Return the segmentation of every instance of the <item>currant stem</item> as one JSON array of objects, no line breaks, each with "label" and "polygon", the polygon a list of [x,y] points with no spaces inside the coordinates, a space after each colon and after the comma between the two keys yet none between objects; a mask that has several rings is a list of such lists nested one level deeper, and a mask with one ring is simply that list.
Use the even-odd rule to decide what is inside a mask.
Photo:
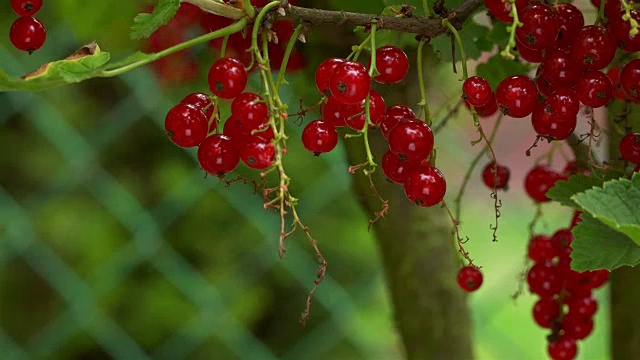
[{"label": "currant stem", "polygon": [[422,3],[425,15],[423,16],[428,17],[432,16],[431,15],[431,14],[428,4],[427,0],[422,0]]},{"label": "currant stem", "polygon": [[[367,156],[367,161],[369,168],[366,172],[369,174],[375,171],[377,165],[374,160],[369,142],[368,135],[368,129],[370,125],[373,125],[371,121],[370,114],[370,94],[368,94],[365,101],[365,123],[363,129],[360,131],[362,132]],[[371,29],[369,37],[372,51],[371,52],[371,62],[369,71],[369,75],[372,76],[376,73],[376,37],[377,25],[378,24],[374,23],[371,25]]]},{"label": "currant stem", "polygon": [[276,7],[280,6],[280,1],[274,1],[269,3],[263,8],[261,10],[256,17],[254,23],[252,33],[252,42],[251,51],[255,54],[256,58],[260,64],[264,65],[264,60],[262,55],[259,50],[258,45],[258,34],[261,27],[264,16],[270,11]]},{"label": "currant stem", "polygon": [[97,77],[111,77],[120,75],[139,67],[150,63],[172,54],[199,44],[204,43],[217,38],[236,33],[244,29],[247,25],[247,19],[241,19],[226,27],[221,29],[195,38],[171,47],[157,53],[149,54],[150,56],[139,61],[114,69],[104,70],[98,73]]},{"label": "currant stem", "polygon": [[283,82],[285,82],[285,75],[289,59],[293,48],[300,35],[304,29],[304,25],[298,25],[294,31],[287,45],[277,78],[275,88],[278,93]]},{"label": "currant stem", "polygon": [[362,42],[360,45],[356,46],[352,49],[352,53],[345,59],[348,60],[357,61],[363,49],[367,47],[365,46],[370,43],[371,35],[370,33]]},{"label": "currant stem", "polygon": [[419,87],[421,95],[421,99],[418,105],[420,105],[424,114],[426,124],[430,126],[432,125],[432,120],[428,104],[425,85],[423,67],[423,48],[426,42],[426,39],[420,39],[417,50],[417,68],[419,84]]},{"label": "currant stem", "polygon": [[516,46],[515,36],[516,28],[523,26],[519,19],[515,2],[515,0],[505,0],[511,3],[511,11],[510,15],[512,16],[513,20],[512,24],[507,27],[510,33],[508,42],[506,47],[500,53],[503,57],[509,60],[516,59],[511,50]]},{"label": "currant stem", "polygon": [[253,6],[250,1],[251,0],[243,0],[243,7],[245,12],[250,19],[253,19],[255,16],[255,10]]},{"label": "currant stem", "polygon": [[[627,21],[630,23],[630,27],[629,34],[632,36],[637,35],[639,32],[639,26],[638,21],[634,19],[631,15],[631,10],[635,9],[627,1],[623,0],[620,1],[625,12],[623,16],[623,20]],[[601,6],[602,8],[602,3]]]},{"label": "currant stem", "polygon": [[597,17],[594,24],[596,25],[601,22],[604,22],[605,18],[605,7],[606,1],[601,0],[600,5],[598,11]]},{"label": "currant stem", "polygon": [[461,254],[467,261],[469,266],[474,266],[473,261],[470,257],[468,252],[465,250],[463,245],[466,241],[462,239],[459,233],[459,222],[453,215],[447,203],[443,199],[442,205],[446,210],[449,216],[452,223],[453,229],[453,233],[456,240],[458,246],[458,250]]}]

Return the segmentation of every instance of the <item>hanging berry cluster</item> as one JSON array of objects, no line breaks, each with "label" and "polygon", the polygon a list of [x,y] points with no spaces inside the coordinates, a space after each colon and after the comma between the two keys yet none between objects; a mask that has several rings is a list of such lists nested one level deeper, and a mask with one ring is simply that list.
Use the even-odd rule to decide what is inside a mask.
[{"label": "hanging berry cluster", "polygon": [[11,5],[15,13],[20,17],[14,21],[10,29],[10,39],[15,48],[26,51],[30,54],[42,47],[46,39],[46,32],[43,24],[33,16],[42,8],[43,0],[11,0]]}]

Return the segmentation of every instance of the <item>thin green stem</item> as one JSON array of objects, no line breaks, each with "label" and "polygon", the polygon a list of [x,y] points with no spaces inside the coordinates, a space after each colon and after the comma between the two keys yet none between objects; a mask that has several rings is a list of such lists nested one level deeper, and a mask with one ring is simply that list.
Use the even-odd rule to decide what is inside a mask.
[{"label": "thin green stem", "polygon": [[102,71],[97,77],[110,77],[117,76],[172,54],[199,44],[228,35],[239,32],[247,26],[247,20],[243,18],[224,28],[195,38],[171,47],[159,52],[151,54],[144,59],[121,67]]},{"label": "thin green stem", "polygon": [[597,17],[595,21],[595,23],[596,25],[602,21],[603,22],[604,22],[605,16],[605,8],[606,0],[601,0],[599,8]]},{"label": "thin green stem", "polygon": [[269,3],[263,8],[261,10],[256,17],[254,22],[252,34],[252,50],[256,58],[260,64],[264,63],[263,57],[259,50],[258,43],[258,34],[264,17],[268,12],[277,7],[280,6],[280,1],[274,1]]},{"label": "thin green stem", "polygon": [[627,2],[628,1],[622,0],[621,3],[625,13],[622,18],[624,21],[628,21],[630,24],[630,28],[629,33],[632,37],[633,36],[637,35],[640,31],[639,30],[639,26],[638,21],[631,16],[631,11],[635,8],[631,5]]},{"label": "thin green stem", "polygon": [[423,62],[423,48],[427,40],[423,39],[418,43],[417,54],[417,70],[418,74],[419,86],[421,97],[419,104],[422,108],[424,115],[425,121],[427,125],[431,126],[432,120],[428,104],[425,83],[424,79]]},{"label": "thin green stem", "polygon": [[463,69],[463,80],[466,80],[468,77],[468,73],[466,55],[461,39],[457,30],[449,21],[448,19],[443,19],[442,23],[451,31],[458,45],[460,51],[461,57],[461,61]]},{"label": "thin green stem", "polygon": [[253,19],[255,16],[255,10],[253,6],[250,1],[251,0],[243,0],[243,5],[245,12],[250,19]]},{"label": "thin green stem", "polygon": [[520,22],[517,11],[515,0],[508,0],[511,4],[511,14],[513,21],[511,25],[506,28],[510,33],[508,42],[506,47],[502,50],[500,54],[505,58],[511,60],[516,59],[511,50],[516,46],[515,36],[516,28],[524,25]]},{"label": "thin green stem", "polygon": [[285,75],[289,59],[293,48],[300,35],[304,29],[304,25],[298,25],[290,39],[285,50],[284,56],[282,62],[276,83],[276,91],[279,91],[280,87],[285,80]]},{"label": "thin green stem", "polygon": [[426,17],[430,17],[431,15],[431,13],[428,4],[427,0],[422,0],[423,9],[425,14],[424,16]]},{"label": "thin green stem", "polygon": [[230,35],[228,34],[224,36],[223,41],[221,46],[220,57],[224,57],[226,53],[226,49],[228,44],[228,42]]},{"label": "thin green stem", "polygon": [[348,60],[357,61],[363,49],[367,47],[365,46],[370,43],[371,35],[370,33],[362,42],[361,44],[352,48],[352,53],[345,59]]},{"label": "thin green stem", "polygon": [[[374,160],[369,142],[368,135],[368,129],[370,125],[372,125],[370,114],[370,94],[368,94],[365,101],[365,123],[363,128],[361,132],[363,136],[369,169],[366,170],[368,174],[372,173],[375,169],[377,165]],[[373,23],[371,26],[371,30],[369,38],[370,39],[371,49],[376,49],[376,38],[377,24]],[[369,75],[372,76],[376,73],[376,57],[375,50],[372,50],[370,67],[369,71]]]}]

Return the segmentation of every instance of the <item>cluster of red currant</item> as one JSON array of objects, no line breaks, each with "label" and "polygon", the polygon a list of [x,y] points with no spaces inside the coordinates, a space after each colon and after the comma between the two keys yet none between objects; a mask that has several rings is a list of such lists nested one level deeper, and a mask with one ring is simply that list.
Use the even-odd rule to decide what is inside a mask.
[{"label": "cluster of red currant", "polygon": [[40,48],[44,45],[46,38],[46,32],[43,24],[37,19],[32,16],[38,12],[42,6],[43,0],[11,0],[12,8],[19,17],[12,25],[10,29],[10,39],[15,48],[32,53]]},{"label": "cluster of red currant", "polygon": [[273,130],[268,124],[269,117],[266,102],[256,93],[243,92],[248,81],[248,75],[242,63],[236,59],[225,57],[214,62],[210,70],[208,78],[211,92],[219,99],[233,99],[231,106],[231,116],[225,121],[222,133],[217,132],[220,113],[216,103],[205,93],[194,93],[187,96],[169,111],[165,119],[165,129],[170,139],[178,146],[187,148],[199,146],[197,155],[201,168],[208,173],[219,177],[234,170],[241,160],[249,167],[255,169],[265,169],[274,163],[275,147],[272,143],[274,136]]},{"label": "cluster of red currant", "polygon": [[[371,89],[371,77],[363,65],[354,61],[337,58],[330,58],[322,63],[317,69],[315,79],[318,90],[327,98],[323,110],[322,120],[317,120],[307,125],[303,132],[303,144],[309,150],[317,154],[330,151],[336,146],[338,139],[336,127],[347,126],[357,131],[362,131],[367,124],[366,120],[368,115],[372,127],[379,127],[383,135],[388,141],[389,149],[382,157],[382,170],[389,180],[403,185],[407,198],[415,204],[426,207],[433,206],[441,202],[446,192],[446,182],[441,172],[426,160],[431,156],[434,145],[434,134],[426,122],[416,119],[416,115],[407,105],[395,105],[387,108],[384,100],[380,94]],[[377,76],[373,77],[374,81],[384,84],[394,84],[403,80],[408,72],[409,62],[406,54],[399,48],[392,46],[384,46],[375,50]],[[367,115],[367,101],[369,106]]]},{"label": "cluster of red currant", "polygon": [[[507,77],[498,85],[495,96],[499,107],[504,114],[516,118],[523,118],[530,115],[534,131],[540,136],[552,140],[562,140],[568,138],[576,128],[580,103],[588,107],[597,108],[608,104],[617,88],[616,96],[634,102],[640,101],[640,60],[631,60],[620,71],[616,69],[618,79],[612,79],[600,70],[611,64],[616,52],[616,45],[626,52],[640,51],[640,35],[630,35],[631,26],[619,1],[607,1],[606,7],[608,18],[606,25],[585,25],[584,18],[580,10],[570,3],[542,4],[530,4],[525,0],[517,0],[515,4],[520,25],[515,29],[515,43],[521,58],[532,63],[540,63],[535,81],[528,77],[519,75]],[[466,99],[481,114],[485,114],[484,107],[494,108],[488,84],[480,79],[470,78],[464,92]],[[509,23],[513,22],[511,2],[499,0],[486,0],[485,5],[497,20]],[[639,16],[636,11],[630,10],[631,17],[637,20]],[[544,100],[538,102],[538,95],[544,96]],[[598,7],[600,3],[593,1]]]},{"label": "cluster of red currant", "polygon": [[[540,235],[534,236],[530,241],[528,249],[528,256],[535,264],[528,270],[527,281],[530,291],[540,297],[533,307],[533,318],[539,326],[553,330],[549,336],[548,353],[553,360],[562,360],[573,359],[577,352],[577,341],[582,340],[589,336],[593,329],[593,316],[597,310],[598,304],[591,291],[602,287],[609,278],[609,271],[603,270],[577,272],[570,269],[571,244],[573,237],[570,228],[558,230],[552,236]],[[578,212],[573,218],[572,227],[579,221]]]}]

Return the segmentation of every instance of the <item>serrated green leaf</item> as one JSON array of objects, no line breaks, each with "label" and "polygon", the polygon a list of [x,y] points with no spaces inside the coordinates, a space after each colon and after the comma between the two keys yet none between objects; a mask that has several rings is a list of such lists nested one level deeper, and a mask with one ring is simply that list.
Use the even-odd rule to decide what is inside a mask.
[{"label": "serrated green leaf", "polygon": [[597,219],[600,220],[614,229],[623,233],[630,237],[635,243],[640,244],[640,174],[636,173],[632,180],[626,179],[612,180],[604,183],[602,188],[595,188],[575,195],[570,198]]},{"label": "serrated green leaf", "polygon": [[132,30],[130,35],[132,39],[140,39],[147,38],[160,27],[167,24],[176,14],[180,5],[180,0],[159,0],[152,13],[141,13],[136,16],[133,21]]},{"label": "serrated green leaf", "polygon": [[[478,59],[481,55],[483,51],[488,51],[492,49],[492,45],[488,43],[486,36],[489,31],[488,27],[476,23],[472,21],[467,21],[459,32],[465,53],[468,59]],[[451,38],[447,36],[440,36],[431,40],[431,45],[442,61],[452,61],[452,55]],[[459,50],[456,43],[456,60],[460,61]]]},{"label": "serrated green leaf", "polygon": [[584,212],[581,216],[582,221],[573,230],[574,239],[571,244],[572,250],[571,256],[572,260],[571,266],[574,271],[581,271],[603,269],[612,270],[624,266],[634,266],[640,263],[640,247],[624,234],[615,230]]},{"label": "serrated green leaf", "polygon": [[486,36],[486,39],[493,44],[497,44],[503,46],[508,43],[509,36],[509,32],[507,29],[508,24],[504,23],[500,21],[495,21]]},{"label": "serrated green leaf", "polygon": [[483,77],[489,82],[494,90],[495,90],[500,82],[507,77],[513,75],[526,75],[527,71],[527,67],[523,64],[517,61],[504,59],[498,52],[485,63],[479,64],[476,69],[476,75]]},{"label": "serrated green leaf", "polygon": [[604,182],[622,177],[622,173],[615,171],[610,171],[612,172],[591,175],[589,176],[581,174],[572,176],[567,179],[556,182],[555,186],[548,190],[547,197],[554,201],[556,201],[565,206],[580,209],[582,208],[570,198],[574,195],[589,190],[595,187],[601,187]]}]

